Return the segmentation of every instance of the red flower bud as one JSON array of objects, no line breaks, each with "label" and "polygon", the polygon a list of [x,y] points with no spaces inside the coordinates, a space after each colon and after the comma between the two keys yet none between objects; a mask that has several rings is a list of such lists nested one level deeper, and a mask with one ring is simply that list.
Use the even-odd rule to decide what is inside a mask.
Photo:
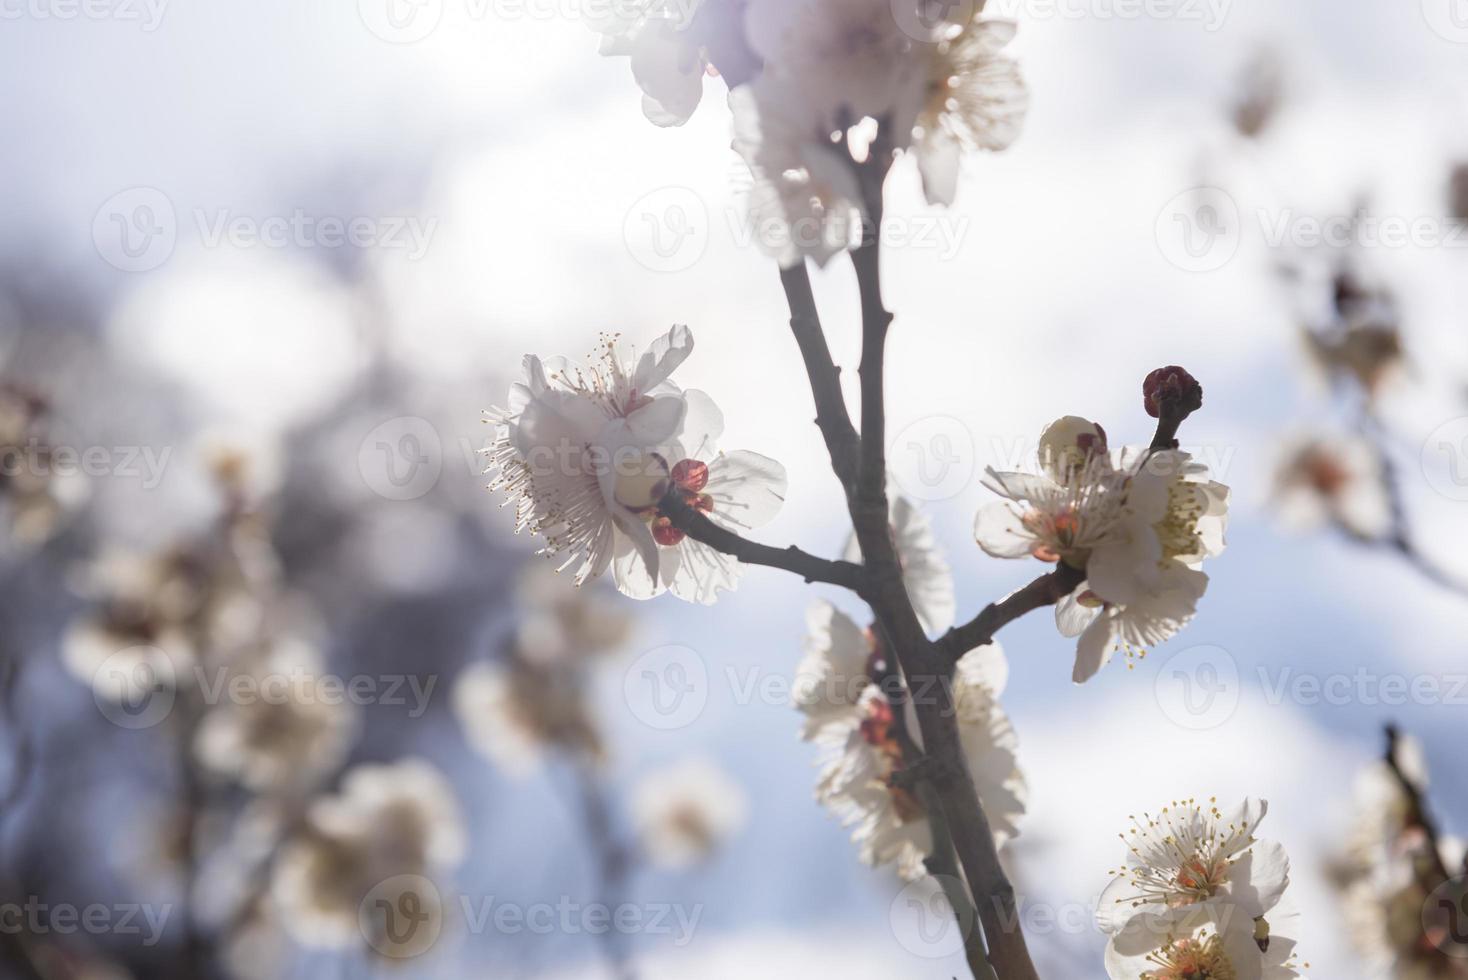
[{"label": "red flower bud", "polygon": [[1147,414],[1154,418],[1160,418],[1165,407],[1169,414],[1184,416],[1202,407],[1202,387],[1183,367],[1169,366],[1152,371],[1145,379],[1143,386],[1144,404]]}]

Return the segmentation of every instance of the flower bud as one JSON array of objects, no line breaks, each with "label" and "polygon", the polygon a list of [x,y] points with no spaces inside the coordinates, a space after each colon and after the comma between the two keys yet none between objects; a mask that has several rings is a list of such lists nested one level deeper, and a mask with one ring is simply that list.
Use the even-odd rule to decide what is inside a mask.
[{"label": "flower bud", "polygon": [[1071,475],[1085,467],[1088,459],[1094,455],[1104,455],[1108,450],[1105,430],[1098,424],[1077,416],[1065,416],[1050,424],[1041,434],[1038,450],[1040,464],[1048,475],[1060,483],[1068,482]]},{"label": "flower bud", "polygon": [[1143,383],[1144,405],[1148,415],[1154,418],[1161,418],[1164,408],[1170,415],[1184,416],[1202,407],[1202,387],[1183,367],[1170,366],[1157,369],[1148,374]]}]

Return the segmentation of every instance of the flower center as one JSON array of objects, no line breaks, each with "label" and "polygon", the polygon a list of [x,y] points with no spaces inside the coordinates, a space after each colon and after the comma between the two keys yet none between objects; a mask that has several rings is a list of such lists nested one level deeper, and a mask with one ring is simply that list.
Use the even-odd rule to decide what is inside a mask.
[{"label": "flower center", "polygon": [[1037,509],[1030,510],[1020,517],[1022,523],[1037,539],[1031,547],[1031,554],[1037,559],[1048,562],[1056,562],[1065,557],[1074,549],[1081,532],[1082,522],[1075,505],[1067,505],[1057,512],[1048,512]]},{"label": "flower center", "polygon": [[[1195,857],[1178,868],[1174,881],[1179,888],[1201,900],[1212,897],[1227,879],[1229,865],[1226,860],[1218,859],[1207,861],[1200,857]],[[1179,905],[1192,904],[1194,899],[1183,900],[1181,897],[1173,903]]]},{"label": "flower center", "polygon": [[1225,951],[1218,935],[1214,934],[1202,940],[1189,938],[1175,941],[1148,956],[1148,960],[1160,968],[1141,973],[1142,980],[1235,980],[1236,972]]},{"label": "flower center", "polygon": [[616,502],[636,512],[643,512],[656,505],[666,491],[670,474],[667,462],[661,455],[651,452],[639,452],[632,456],[616,459],[613,481],[613,495]]},{"label": "flower center", "polygon": [[1191,557],[1199,554],[1199,540],[1198,523],[1204,511],[1196,485],[1177,479],[1169,488],[1169,504],[1167,512],[1163,519],[1154,526],[1162,547],[1164,561],[1180,557]]},{"label": "flower center", "polygon": [[1338,495],[1350,480],[1350,475],[1337,459],[1327,452],[1312,449],[1305,456],[1302,465],[1308,483],[1316,492],[1325,497],[1332,498]]}]

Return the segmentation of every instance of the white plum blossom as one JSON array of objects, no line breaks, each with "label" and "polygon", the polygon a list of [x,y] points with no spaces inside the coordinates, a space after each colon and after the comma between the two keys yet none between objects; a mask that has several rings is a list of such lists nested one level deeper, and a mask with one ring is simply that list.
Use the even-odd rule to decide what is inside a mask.
[{"label": "white plum blossom", "polygon": [[1212,799],[1203,804],[1191,799],[1170,804],[1154,815],[1145,814],[1122,836],[1128,850],[1126,864],[1115,871],[1098,904],[1097,921],[1105,932],[1116,934],[1137,915],[1163,915],[1188,907],[1222,902],[1240,910],[1250,921],[1265,914],[1278,903],[1289,881],[1289,859],[1278,842],[1256,839],[1255,832],[1268,810],[1267,801],[1248,799],[1225,816]]},{"label": "white plum blossom", "polygon": [[528,529],[545,538],[544,553],[557,557],[562,568],[575,564],[577,584],[607,571],[622,534],[645,560],[650,575],[657,577],[658,551],[641,512],[656,502],[659,484],[667,478],[666,465],[652,449],[677,435],[686,411],[685,395],[668,378],[693,350],[693,337],[686,327],[676,326],[637,360],[624,359],[615,337],[603,338],[598,361],[580,369],[560,359],[547,364],[532,354],[524,359],[524,380],[512,386],[508,408],[491,411],[489,418],[496,426],[496,439],[489,451],[490,468],[500,475],[490,488],[504,491],[516,509],[516,530]]},{"label": "white plum blossom", "polygon": [[596,762],[602,755],[601,740],[587,707],[577,672],[547,667],[513,657],[506,663],[478,663],[465,668],[456,679],[452,694],[452,708],[471,748],[513,777],[527,777],[539,767],[548,749],[564,750]]},{"label": "white plum blossom", "polygon": [[193,749],[203,767],[238,780],[241,785],[258,792],[299,790],[307,787],[342,761],[355,738],[358,721],[354,708],[332,692],[332,679],[323,674],[319,653],[298,641],[282,640],[269,645],[264,653],[229,679],[250,679],[254,696],[231,699],[212,707],[201,720]]},{"label": "white plum blossom", "polygon": [[1126,474],[1116,468],[1107,452],[1106,435],[1099,425],[1068,415],[1047,426],[1039,441],[1040,474],[987,470],[983,485],[1004,499],[983,505],[975,520],[975,538],[982,549],[992,557],[1011,558],[1033,557],[1048,562],[1062,561],[1083,570],[1093,548],[1112,537],[1121,518]]},{"label": "white plum blossom", "polygon": [[704,78],[709,71],[707,56],[690,29],[702,0],[619,0],[606,6],[601,16],[591,10],[590,26],[602,35],[601,52],[605,56],[628,56],[635,80],[643,92],[643,111],[649,120],[661,127],[680,126],[690,118],[702,99]]},{"label": "white plum blossom", "polygon": [[[891,674],[880,684],[872,678],[887,668],[870,635],[862,633],[847,617],[825,605],[811,611],[807,651],[794,688],[797,705],[806,716],[804,737],[821,747],[822,759],[816,797],[850,827],[862,861],[874,867],[893,864],[904,879],[913,880],[927,873],[924,863],[934,844],[925,809],[913,791],[894,784],[893,775],[912,762],[911,753],[921,750],[921,739],[911,697],[902,711],[895,710],[886,690]],[[1017,764],[1017,737],[997,698],[1007,680],[1007,664],[997,644],[970,651],[957,664],[952,691],[958,718],[962,747],[997,842],[1001,844],[1016,835],[1028,792]],[[912,698],[932,697],[932,691],[914,691]]]},{"label": "white plum blossom", "polygon": [[932,48],[927,63],[927,82],[923,106],[916,120],[912,147],[921,174],[925,193],[929,203],[952,205],[956,194],[962,156],[980,150],[998,151],[1007,148],[1018,136],[1028,105],[1028,93],[1015,61],[1001,53],[1015,35],[1015,22],[974,18]]},{"label": "white plum blossom", "polygon": [[[861,191],[842,145],[809,137],[812,130],[821,127],[814,112],[802,113],[802,103],[782,91],[786,84],[765,75],[732,90],[729,97],[735,128],[734,147],[748,165],[753,179],[749,191],[748,210],[752,232],[759,246],[784,268],[797,267],[807,256],[823,267],[831,257],[846,250],[859,235],[863,219]],[[776,112],[766,106],[781,106]]]},{"label": "white plum blossom", "polygon": [[1458,939],[1462,932],[1446,919],[1452,909],[1438,900],[1453,892],[1435,893],[1443,884],[1438,865],[1452,873],[1464,867],[1468,852],[1460,839],[1439,833],[1434,844],[1401,781],[1405,778],[1420,799],[1428,790],[1428,773],[1420,741],[1404,734],[1392,743],[1396,771],[1382,759],[1357,776],[1354,817],[1338,876],[1344,918],[1353,944],[1371,975],[1408,980],[1445,980],[1468,977],[1468,950]]},{"label": "white plum blossom", "polygon": [[918,0],[750,0],[745,19],[750,45],[762,58],[763,68],[754,80],[731,91],[737,148],[754,175],[749,208],[757,241],[787,269],[808,257],[822,264],[860,239],[856,233],[871,219],[854,169],[874,154],[914,151],[930,202],[952,203],[962,152],[1006,147],[1016,136],[1026,107],[1025,90],[1014,62],[999,53],[1015,32],[1013,23],[975,19],[962,24],[930,16]]},{"label": "white plum blossom", "polygon": [[1179,450],[1118,455],[1116,467],[1127,473],[1121,514],[1113,533],[1093,548],[1085,567],[1087,580],[1057,605],[1056,620],[1062,634],[1079,636],[1073,679],[1078,684],[1090,678],[1120,649],[1131,659],[1175,635],[1191,620],[1209,579],[1200,567],[1204,559],[1223,552],[1229,489],[1207,478],[1207,469]]},{"label": "white plum blossom", "polygon": [[[749,451],[719,452],[716,447],[724,426],[723,416],[704,392],[686,392],[687,414],[679,435],[673,442],[657,447],[658,455],[669,463],[668,478],[689,506],[722,527],[740,533],[763,526],[776,515],[784,500],[787,483],[785,468],[776,461]],[[633,598],[646,599],[668,591],[690,603],[712,604],[722,591],[734,591],[744,568],[737,560],[687,535],[655,507],[646,513],[658,552],[659,576],[650,575],[640,553],[623,542],[612,565],[619,590]]]},{"label": "white plum blossom", "polygon": [[1204,559],[1223,552],[1229,489],[1207,478],[1206,468],[1178,450],[1149,451],[1130,448],[1108,452],[1103,429],[1083,419],[1067,416],[1048,426],[1039,445],[1040,474],[989,470],[984,484],[1005,499],[982,507],[975,521],[975,539],[990,556],[1060,562],[1086,575],[1086,579],[1056,605],[1056,623],[1063,636],[1079,636],[1073,679],[1078,684],[1091,678],[1119,648],[1133,658],[1176,634],[1192,617],[1209,580],[1200,568]]},{"label": "white plum blossom", "polygon": [[1389,532],[1392,522],[1391,504],[1380,453],[1367,439],[1350,435],[1321,433],[1294,438],[1286,446],[1275,474],[1274,495],[1279,514],[1287,525],[1302,530],[1312,530],[1331,523],[1361,540],[1376,540]]},{"label": "white plum blossom", "polygon": [[801,738],[816,741],[827,726],[841,727],[857,709],[861,696],[870,683],[871,661],[875,651],[874,641],[869,632],[828,602],[821,601],[812,604],[807,613],[807,630],[804,643],[805,655],[798,667],[792,689],[792,697],[796,706],[806,715]]},{"label": "white plum blossom", "polygon": [[583,663],[617,649],[632,632],[632,618],[610,589],[566,589],[564,581],[546,561],[530,561],[521,569],[516,582],[516,595],[522,615],[516,630],[514,644],[517,655],[528,663],[544,667]]},{"label": "white plum blossom", "polygon": [[693,339],[686,327],[675,327],[638,360],[624,359],[614,337],[604,339],[599,362],[580,368],[527,356],[524,381],[512,387],[509,407],[490,414],[497,427],[495,444],[489,449],[490,467],[500,473],[492,488],[504,491],[515,505],[517,530],[527,529],[546,538],[543,553],[557,557],[561,569],[575,564],[578,585],[611,569],[619,591],[636,598],[650,598],[668,590],[690,602],[713,603],[720,591],[734,588],[740,571],[735,560],[685,536],[657,506],[671,489],[681,493],[685,503],[725,529],[741,532],[768,522],[783,501],[786,479],[781,464],[750,452],[719,453],[717,445],[724,418],[707,394],[679,389],[668,377],[692,350]]},{"label": "white plum blossom", "polygon": [[[311,805],[303,832],[286,846],[273,869],[271,892],[283,923],[302,944],[318,948],[340,948],[368,940],[377,950],[394,949],[400,941],[379,921],[372,936],[363,936],[362,906],[371,894],[388,899],[385,905],[395,905],[395,896],[383,896],[380,889],[395,882],[410,890],[421,913],[441,919],[444,909],[433,901],[437,891],[413,886],[453,868],[464,858],[466,840],[459,808],[448,780],[425,760],[409,759],[392,764],[360,766],[348,772],[337,795],[321,798]],[[436,937],[438,929],[426,928],[411,931],[415,936]]]},{"label": "white plum blossom", "polygon": [[1296,913],[1260,920],[1228,902],[1212,902],[1159,913],[1138,914],[1109,940],[1105,955],[1105,967],[1110,980],[1288,980],[1301,976],[1293,958],[1299,917]]},{"label": "white plum blossom", "polygon": [[747,798],[742,788],[717,766],[705,759],[688,759],[666,769],[643,777],[634,790],[631,809],[643,850],[655,865],[671,869],[684,869],[706,860],[714,850],[742,827],[747,816]]},{"label": "white plum blossom", "polygon": [[[930,633],[942,632],[954,624],[956,602],[951,568],[938,545],[929,520],[915,504],[900,495],[894,495],[890,505],[892,535],[903,576],[904,586],[922,625]],[[849,561],[860,562],[862,557],[859,543],[854,535],[848,539],[845,557]]]}]

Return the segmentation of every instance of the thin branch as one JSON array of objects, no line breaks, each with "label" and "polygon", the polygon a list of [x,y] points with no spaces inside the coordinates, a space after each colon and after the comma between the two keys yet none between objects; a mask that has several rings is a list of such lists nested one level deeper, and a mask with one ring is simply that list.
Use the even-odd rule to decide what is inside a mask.
[{"label": "thin branch", "polygon": [[1380,465],[1382,485],[1387,497],[1391,525],[1387,535],[1374,539],[1352,535],[1355,540],[1374,544],[1394,551],[1432,582],[1461,596],[1468,597],[1468,583],[1443,569],[1438,563],[1424,554],[1418,546],[1407,509],[1399,472],[1395,462],[1392,458],[1385,428],[1375,416],[1368,414],[1362,421],[1363,434],[1373,443]]},{"label": "thin branch", "polygon": [[[862,245],[851,253],[851,261],[857,276],[862,314],[863,344],[859,370],[861,381],[861,458],[857,490],[862,500],[870,504],[885,504],[887,479],[884,392],[885,346],[892,315],[885,307],[881,292],[879,231],[882,218],[882,200],[881,183],[878,179],[875,189],[866,192],[869,225],[865,226]],[[870,169],[874,157],[863,166],[863,171]]]},{"label": "thin branch", "polygon": [[801,576],[807,583],[818,582],[840,586],[861,594],[864,590],[864,575],[862,567],[850,562],[821,559],[793,546],[782,549],[753,542],[715,523],[684,500],[681,492],[674,486],[659,503],[657,509],[671,520],[674,526],[696,540],[744,563],[782,569]]},{"label": "thin branch", "polygon": [[1055,604],[1075,590],[1085,578],[1085,572],[1061,562],[1054,570],[1037,578],[1027,585],[999,601],[988,605],[971,622],[951,628],[936,644],[947,659],[954,662],[970,650],[990,643],[1001,628],[1032,611]]},{"label": "thin branch", "polygon": [[[608,802],[596,775],[591,766],[582,760],[573,761],[580,804],[580,818],[586,830],[596,867],[596,901],[616,910],[623,898],[631,865],[628,849],[617,839]],[[609,968],[616,980],[636,980],[637,974],[624,937],[617,929],[608,929],[601,936],[601,945]]]},{"label": "thin branch", "polygon": [[839,368],[834,364],[819,318],[807,269],[803,262],[794,268],[781,270],[780,275],[791,313],[791,328],[801,353],[810,382],[817,412],[816,422],[821,430],[830,455],[834,472],[843,485],[849,487],[855,484],[859,465],[860,441],[849,415],[841,389]]},{"label": "thin branch", "polygon": [[967,962],[975,980],[995,980],[994,970],[988,959],[977,921],[977,913],[962,879],[951,837],[933,786],[925,780],[919,782],[915,789],[932,825],[933,853],[923,862],[930,875],[939,883],[953,910],[957,926],[962,936]]},{"label": "thin branch", "polygon": [[1426,847],[1432,864],[1429,870],[1438,876],[1437,881],[1430,883],[1428,891],[1454,876],[1443,860],[1439,840],[1439,830],[1416,783],[1403,770],[1398,753],[1400,734],[1395,725],[1388,724],[1385,729],[1387,743],[1384,760],[1398,783],[1408,802],[1408,822],[1419,827],[1426,838]]}]

